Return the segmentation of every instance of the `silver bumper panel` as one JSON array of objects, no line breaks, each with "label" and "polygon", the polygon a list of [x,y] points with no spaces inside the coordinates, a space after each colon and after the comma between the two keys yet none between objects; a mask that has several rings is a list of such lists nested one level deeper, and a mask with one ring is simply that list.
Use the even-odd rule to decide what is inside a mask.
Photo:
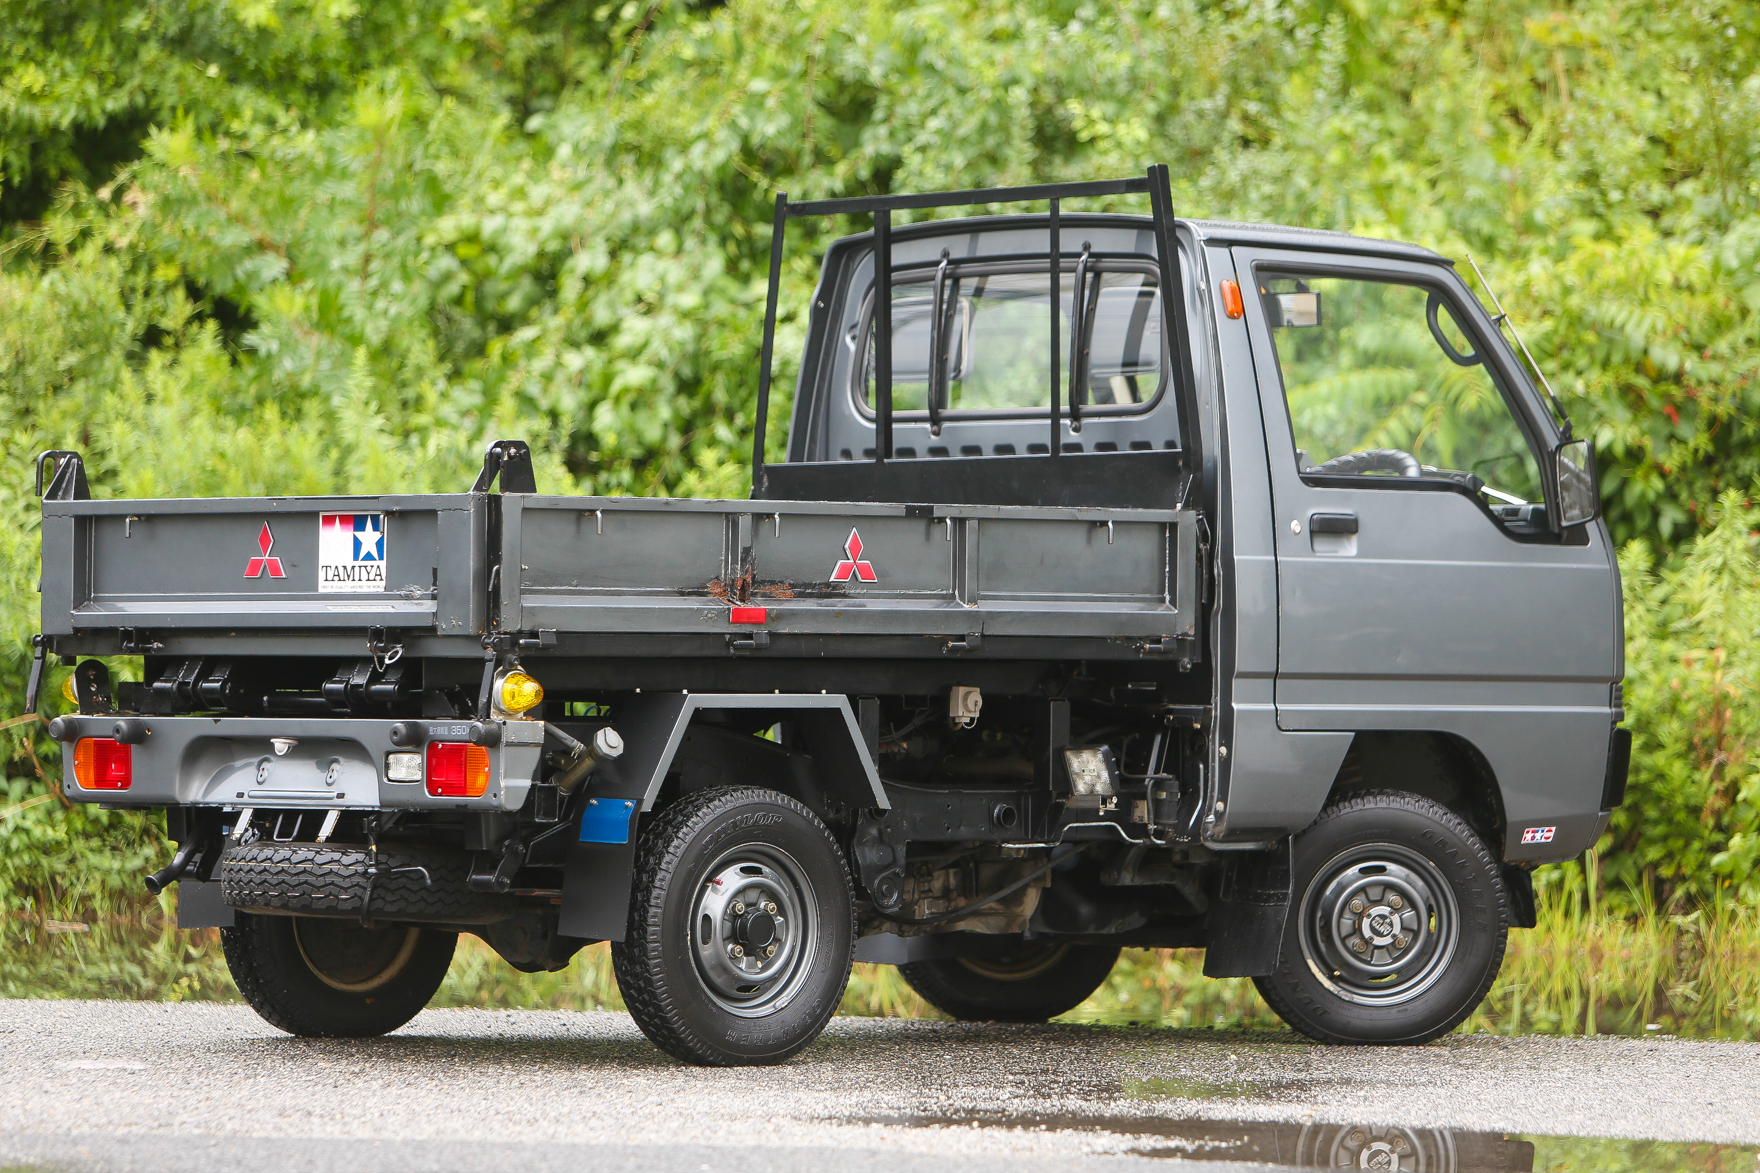
[{"label": "silver bumper panel", "polygon": [[[499,744],[487,746],[491,772],[486,792],[479,798],[430,796],[424,782],[391,782],[385,778],[388,753],[420,751],[422,746],[394,746],[390,734],[394,720],[340,718],[140,717],[149,735],[132,748],[132,783],[127,790],[86,790],[76,782],[73,748],[80,737],[111,737],[115,716],[69,716],[76,734],[63,745],[63,792],[72,801],[131,807],[186,805],[262,808],[413,809],[519,810],[539,768],[545,724],[527,720],[495,721]],[[468,740],[471,722],[423,721],[428,741]]]}]

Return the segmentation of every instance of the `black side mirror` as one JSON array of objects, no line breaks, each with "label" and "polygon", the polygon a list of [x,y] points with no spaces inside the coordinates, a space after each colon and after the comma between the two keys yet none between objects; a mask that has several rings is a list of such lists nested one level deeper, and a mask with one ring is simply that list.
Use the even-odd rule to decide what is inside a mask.
[{"label": "black side mirror", "polygon": [[1561,442],[1553,448],[1553,458],[1559,507],[1559,526],[1561,530],[1593,521],[1600,515],[1600,502],[1592,448],[1586,438]]}]

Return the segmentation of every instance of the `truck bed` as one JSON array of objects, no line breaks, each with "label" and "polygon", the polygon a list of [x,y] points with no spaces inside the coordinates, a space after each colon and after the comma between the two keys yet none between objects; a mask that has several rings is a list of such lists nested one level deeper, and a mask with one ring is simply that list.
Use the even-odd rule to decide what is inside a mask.
[{"label": "truck bed", "polygon": [[303,638],[315,655],[333,638],[355,649],[370,628],[420,643],[424,654],[481,656],[481,636],[500,631],[535,637],[654,636],[653,654],[777,650],[812,654],[812,640],[884,637],[888,655],[983,651],[986,641],[1084,641],[1084,654],[1113,658],[1167,651],[1195,636],[1198,601],[1198,516],[1190,510],[701,500],[468,493],[443,495],[197,500],[45,500],[43,620],[45,634],[91,638],[90,652],[165,647],[231,634]]}]

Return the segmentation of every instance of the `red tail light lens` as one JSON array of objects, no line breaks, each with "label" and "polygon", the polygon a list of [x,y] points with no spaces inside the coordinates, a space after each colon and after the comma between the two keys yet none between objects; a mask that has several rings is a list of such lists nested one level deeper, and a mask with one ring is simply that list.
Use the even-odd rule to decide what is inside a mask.
[{"label": "red tail light lens", "polygon": [[76,779],[81,788],[89,790],[127,790],[132,784],[132,746],[107,738],[83,738],[76,743],[74,754],[74,768]]},{"label": "red tail light lens", "polygon": [[489,754],[485,747],[461,742],[432,742],[427,747],[426,789],[429,796],[479,798],[485,793],[489,779]]}]

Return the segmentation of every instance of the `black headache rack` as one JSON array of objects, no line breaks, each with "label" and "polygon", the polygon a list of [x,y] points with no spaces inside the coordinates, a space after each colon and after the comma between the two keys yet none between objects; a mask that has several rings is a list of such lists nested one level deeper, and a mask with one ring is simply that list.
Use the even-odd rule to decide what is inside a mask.
[{"label": "black headache rack", "polygon": [[[844,198],[792,203],[780,192],[776,200],[753,451],[753,499],[1103,507],[1173,507],[1184,503],[1202,468],[1197,394],[1167,167],[1157,163],[1140,178],[886,196]],[[1046,455],[896,459],[893,442],[892,314],[873,313],[876,437],[873,461],[814,461],[767,465],[764,456],[785,228],[789,218],[871,213],[876,255],[874,305],[890,307],[892,279],[891,221],[892,211],[1042,201],[1049,204],[1049,244],[1046,261],[1050,279],[1049,445]],[[1060,232],[1061,203],[1064,199],[1136,193],[1150,195],[1164,323],[1181,432],[1180,449],[1077,454],[1063,451],[1062,328],[1059,288],[1064,260]],[[938,423],[934,391],[927,397],[931,420]]]}]

